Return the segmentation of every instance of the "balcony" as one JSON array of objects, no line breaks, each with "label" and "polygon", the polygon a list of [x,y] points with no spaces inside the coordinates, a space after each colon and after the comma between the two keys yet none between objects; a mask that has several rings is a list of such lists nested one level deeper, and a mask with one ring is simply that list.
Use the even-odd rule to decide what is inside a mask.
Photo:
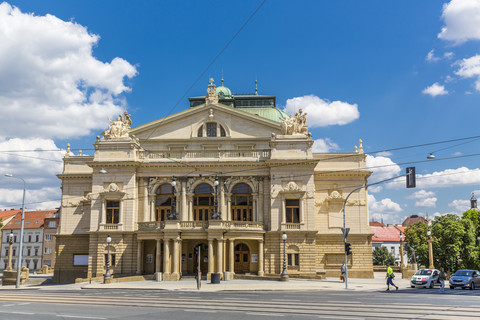
[{"label": "balcony", "polygon": [[[183,231],[194,230],[217,229],[232,230],[255,231],[263,231],[263,223],[259,222],[245,221],[229,221],[213,220],[211,221],[171,221],[171,223],[176,223],[179,229]],[[138,231],[148,231],[161,230],[165,229],[165,221],[154,221],[150,222],[138,222]]]},{"label": "balcony", "polygon": [[106,231],[121,231],[123,230],[123,226],[122,224],[118,224],[104,223],[99,225],[99,230],[101,231],[105,230]]},{"label": "balcony", "polygon": [[224,161],[253,161],[251,162],[264,161],[270,159],[270,150],[228,150],[224,151],[220,150],[216,151],[206,150],[198,150],[196,151],[138,151],[138,158],[146,162],[166,162],[174,160],[177,161],[214,161],[218,162],[219,160]]}]

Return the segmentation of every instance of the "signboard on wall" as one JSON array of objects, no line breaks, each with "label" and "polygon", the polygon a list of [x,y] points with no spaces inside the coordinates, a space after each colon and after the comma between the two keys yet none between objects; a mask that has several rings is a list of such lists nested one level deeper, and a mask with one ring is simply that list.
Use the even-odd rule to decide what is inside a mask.
[{"label": "signboard on wall", "polygon": [[258,254],[251,254],[251,262],[254,263],[258,263]]}]

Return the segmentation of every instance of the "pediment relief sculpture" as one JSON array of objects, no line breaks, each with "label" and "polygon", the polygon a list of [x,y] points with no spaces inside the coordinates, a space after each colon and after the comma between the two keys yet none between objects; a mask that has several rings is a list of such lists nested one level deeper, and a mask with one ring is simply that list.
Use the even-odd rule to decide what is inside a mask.
[{"label": "pediment relief sculpture", "polygon": [[307,113],[303,113],[303,109],[299,109],[294,118],[291,114],[288,118],[282,119],[281,128],[282,126],[282,134],[284,135],[303,134],[308,135],[308,127],[306,124],[306,117]]},{"label": "pediment relief sculpture", "polygon": [[87,193],[86,195],[79,200],[77,201],[69,201],[64,204],[64,206],[69,207],[77,207],[82,204],[89,202],[92,200],[92,193]]},{"label": "pediment relief sculpture", "polygon": [[130,138],[129,133],[130,127],[132,123],[130,115],[125,111],[123,117],[121,113],[116,120],[110,120],[109,118],[110,125],[108,130],[101,132],[106,140],[113,139],[126,138]]},{"label": "pediment relief sculpture", "polygon": [[300,187],[293,181],[291,181],[287,183],[287,184],[283,189],[284,192],[298,192],[302,191]]},{"label": "pediment relief sculpture", "polygon": [[206,103],[206,105],[218,104],[219,100],[215,87],[214,80],[215,79],[211,78],[208,85],[207,94],[205,99]]},{"label": "pediment relief sculpture", "polygon": [[105,187],[103,192],[106,193],[121,192],[120,188],[119,187],[116,183],[110,183],[106,188]]},{"label": "pediment relief sculpture", "polygon": [[334,191],[331,191],[330,195],[325,199],[327,200],[344,200],[344,199],[340,192],[336,190],[332,190]]}]

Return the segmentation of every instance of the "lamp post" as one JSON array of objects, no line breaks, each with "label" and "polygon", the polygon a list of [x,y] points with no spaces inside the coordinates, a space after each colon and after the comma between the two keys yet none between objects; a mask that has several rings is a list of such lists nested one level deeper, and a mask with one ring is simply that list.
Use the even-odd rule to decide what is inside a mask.
[{"label": "lamp post", "polygon": [[22,180],[23,184],[24,184],[23,193],[22,205],[21,222],[21,223],[19,250],[17,267],[16,284],[16,288],[20,288],[21,270],[22,261],[23,239],[24,230],[25,208],[25,202],[26,184],[24,179],[19,177],[14,176],[11,174],[5,174],[6,177],[14,178]]},{"label": "lamp post", "polygon": [[289,277],[287,272],[286,261],[286,245],[287,235],[285,232],[282,234],[283,246],[283,268],[280,279],[282,281],[287,281]]},{"label": "lamp post", "polygon": [[214,211],[211,218],[215,220],[219,220],[220,219],[220,215],[218,211],[218,187],[219,183],[217,175],[215,178],[214,185]]},{"label": "lamp post", "polygon": [[176,209],[176,199],[175,195],[176,179],[173,175],[171,184],[172,186],[172,191],[171,208],[170,213],[167,217],[167,220],[177,220]]},{"label": "lamp post", "polygon": [[12,247],[14,238],[13,231],[12,229],[8,237],[9,249],[8,259],[8,263],[7,270],[12,270]]},{"label": "lamp post", "polygon": [[404,235],[402,231],[400,231],[400,270],[403,274],[404,264],[404,256],[403,239]]},{"label": "lamp post", "polygon": [[104,276],[104,283],[106,284],[111,282],[110,265],[110,247],[111,239],[110,235],[107,235],[106,241],[107,243],[107,248],[106,267],[106,272]]},{"label": "lamp post", "polygon": [[427,233],[428,237],[428,241],[429,257],[429,268],[432,269],[434,268],[433,257],[433,244],[432,246],[433,241],[431,236],[431,232],[430,228],[431,222],[429,222],[429,225]]}]

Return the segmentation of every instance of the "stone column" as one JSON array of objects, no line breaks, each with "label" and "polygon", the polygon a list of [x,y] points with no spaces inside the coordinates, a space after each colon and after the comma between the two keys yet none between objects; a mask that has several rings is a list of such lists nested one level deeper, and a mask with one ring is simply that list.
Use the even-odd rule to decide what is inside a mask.
[{"label": "stone column", "polygon": [[187,193],[188,211],[188,221],[193,221],[193,195],[194,194],[190,193],[188,195]]},{"label": "stone column", "polygon": [[263,240],[259,240],[258,245],[259,249],[258,260],[258,276],[263,276],[264,274],[264,245]]},{"label": "stone column", "polygon": [[223,273],[223,239],[217,239],[217,273]]},{"label": "stone column", "polygon": [[432,246],[433,241],[430,237],[430,239],[426,241],[428,241],[429,255],[429,269],[434,269],[433,256],[433,244]]},{"label": "stone column", "polygon": [[149,197],[148,192],[148,178],[145,178],[143,181],[143,220],[144,222],[149,221],[149,216],[148,197]]},{"label": "stone column", "polygon": [[100,211],[101,219],[100,217],[101,224],[105,224],[106,222],[106,201],[102,196],[101,199],[101,213]]},{"label": "stone column", "polygon": [[259,186],[258,193],[257,212],[257,216],[258,222],[263,222],[264,202],[264,188],[263,186],[264,182],[263,177],[260,177],[258,183],[258,188]]},{"label": "stone column", "polygon": [[225,207],[225,196],[223,179],[220,179],[219,188],[220,188],[219,199],[219,209],[221,216],[220,215],[221,220],[226,220],[226,215],[224,205]]},{"label": "stone column", "polygon": [[160,264],[161,258],[161,241],[162,240],[158,239],[156,241],[156,268],[155,272],[160,272],[161,268]]},{"label": "stone column", "polygon": [[229,239],[229,270],[232,274],[233,276],[234,272],[234,255],[235,239]]},{"label": "stone column", "polygon": [[169,275],[170,273],[169,262],[170,264],[170,259],[169,254],[170,256],[169,243],[169,239],[164,239],[164,255],[163,268],[164,278],[165,280],[165,275]]},{"label": "stone column", "polygon": [[252,206],[253,210],[252,210],[253,215],[252,220],[254,221],[258,221],[258,210],[257,206],[258,202],[258,193],[253,193],[253,201]]},{"label": "stone column", "polygon": [[143,243],[141,240],[137,240],[137,267],[136,274],[142,274],[142,259],[143,261],[142,248],[143,247],[142,244]]},{"label": "stone column", "polygon": [[183,221],[187,220],[188,218],[187,206],[186,191],[186,181],[182,181],[181,184],[181,207],[180,220]]},{"label": "stone column", "polygon": [[226,195],[227,199],[226,200],[227,204],[226,215],[226,221],[230,221],[232,220],[231,207],[231,193],[227,193]]},{"label": "stone column", "polygon": [[208,239],[208,267],[207,278],[210,277],[211,273],[215,271],[212,269],[214,268],[213,259],[213,239]]},{"label": "stone column", "polygon": [[174,239],[173,242],[173,253],[172,255],[173,261],[172,276],[173,274],[176,279],[179,275],[179,241],[178,239]]},{"label": "stone column", "polygon": [[155,221],[155,195],[149,195],[150,211],[150,220],[148,221]]}]

